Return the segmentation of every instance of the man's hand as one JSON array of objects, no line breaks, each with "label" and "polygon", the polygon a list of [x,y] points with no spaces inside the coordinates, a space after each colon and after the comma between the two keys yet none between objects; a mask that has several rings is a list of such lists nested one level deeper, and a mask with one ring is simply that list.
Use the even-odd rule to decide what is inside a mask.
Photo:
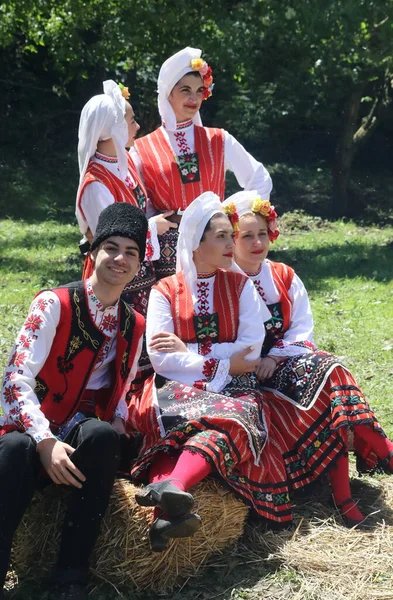
[{"label": "man's hand", "polygon": [[161,333],[154,334],[151,338],[149,348],[156,351],[166,353],[183,352],[187,352],[187,347],[185,343],[177,336],[173,333],[159,332]]},{"label": "man's hand", "polygon": [[167,217],[173,215],[175,211],[168,211],[151,218],[155,221],[157,228],[157,235],[161,235],[167,232],[171,228],[177,229],[179,225],[168,220],[167,221]]},{"label": "man's hand", "polygon": [[253,347],[249,347],[244,350],[237,353],[230,357],[230,365],[229,374],[233,376],[240,375],[244,373],[248,373],[256,371],[259,365],[260,359],[259,357],[253,360],[247,360],[245,357],[253,351]]},{"label": "man's hand", "polygon": [[37,445],[37,451],[39,454],[42,465],[54,483],[59,484],[71,485],[82,489],[82,482],[86,481],[86,478],[83,474],[70,459],[69,457],[74,451],[73,447],[63,442],[57,440],[53,438],[41,440]]},{"label": "man's hand", "polygon": [[259,366],[256,372],[258,380],[264,380],[269,378],[273,376],[274,372],[276,369],[277,365],[276,361],[272,358],[267,356],[260,360]]}]

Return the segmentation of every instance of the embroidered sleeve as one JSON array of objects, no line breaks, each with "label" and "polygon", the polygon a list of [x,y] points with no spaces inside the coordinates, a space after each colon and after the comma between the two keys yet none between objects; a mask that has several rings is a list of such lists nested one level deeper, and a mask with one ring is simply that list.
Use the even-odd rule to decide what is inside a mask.
[{"label": "embroidered sleeve", "polygon": [[99,182],[93,182],[85,187],[81,200],[81,206],[84,213],[87,224],[93,235],[95,234],[96,229],[99,216],[103,209],[114,203],[114,197],[106,186]]},{"label": "embroidered sleeve", "polygon": [[213,358],[220,359],[228,359],[234,354],[251,346],[254,348],[247,357],[251,360],[259,357],[261,352],[262,345],[265,335],[264,321],[266,316],[271,317],[265,304],[260,297],[251,280],[247,280],[242,292],[240,299],[239,310],[239,320],[238,335],[235,342],[221,343],[212,344],[211,354]]},{"label": "embroidered sleeve", "polygon": [[216,360],[211,358],[206,360],[203,367],[203,374],[205,375],[205,379],[195,382],[194,386],[211,392],[220,392],[224,387],[230,383],[232,378],[229,374],[230,363],[229,359],[223,360]]},{"label": "embroidered sleeve", "polygon": [[149,226],[147,238],[146,243],[146,249],[145,260],[150,261],[157,261],[160,257],[160,247],[157,232],[157,226],[154,217],[149,219]]},{"label": "embroidered sleeve", "polygon": [[225,131],[225,143],[224,147],[225,155],[225,169],[232,171],[235,175],[238,182],[241,187],[247,190],[257,190],[262,199],[269,199],[272,188],[272,181],[270,176],[263,164],[254,159],[234,137]]},{"label": "embroidered sleeve", "polygon": [[17,338],[4,374],[1,395],[1,405],[6,418],[5,424],[13,425],[29,434],[37,443],[46,438],[54,437],[50,430],[48,421],[40,408],[40,404],[34,391],[35,385],[35,378],[43,366],[49,354],[56,331],[60,316],[60,302],[57,296],[51,291],[45,291],[38,295],[31,305],[29,312]]},{"label": "embroidered sleeve", "polygon": [[298,276],[295,274],[289,291],[289,295],[292,301],[292,311],[290,327],[284,334],[282,340],[279,340],[276,345],[272,347],[269,353],[274,356],[292,356],[314,352],[315,348],[313,340],[313,318],[307,292],[304,285]]},{"label": "embroidered sleeve", "polygon": [[204,379],[203,369],[206,358],[193,351],[189,347],[187,351],[170,353],[154,351],[150,347],[150,342],[153,335],[161,332],[174,333],[174,328],[171,307],[167,299],[157,290],[153,288],[149,300],[146,324],[146,339],[149,356],[154,370],[168,379],[191,385],[196,381]]}]

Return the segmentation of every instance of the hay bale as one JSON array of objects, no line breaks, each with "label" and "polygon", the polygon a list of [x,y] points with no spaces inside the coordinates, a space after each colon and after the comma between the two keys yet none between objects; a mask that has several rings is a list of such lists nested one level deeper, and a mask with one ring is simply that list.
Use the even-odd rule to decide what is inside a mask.
[{"label": "hay bale", "polygon": [[[152,523],[153,509],[139,507],[134,498],[138,488],[126,480],[117,480],[114,487],[109,508],[103,521],[100,535],[91,562],[92,571],[99,578],[115,586],[126,584],[137,589],[168,590],[180,584],[186,578],[196,575],[212,554],[221,551],[234,542],[242,535],[248,508],[230,492],[224,489],[215,480],[207,480],[197,485],[193,490],[195,501],[195,511],[202,517],[202,528],[191,538],[172,540],[167,551],[160,553],[151,553],[147,531]],[[59,545],[60,531],[65,509],[65,499],[69,491],[61,487],[51,485],[41,494],[36,495],[17,532],[13,550],[13,566],[17,574],[25,579],[39,580],[51,570],[55,562]]]}]

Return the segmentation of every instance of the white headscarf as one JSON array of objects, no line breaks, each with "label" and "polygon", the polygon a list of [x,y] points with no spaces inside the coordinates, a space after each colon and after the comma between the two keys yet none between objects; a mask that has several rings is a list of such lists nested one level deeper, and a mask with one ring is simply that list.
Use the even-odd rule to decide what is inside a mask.
[{"label": "white headscarf", "polygon": [[[207,225],[211,218],[216,214],[225,214],[219,196],[212,192],[208,191],[203,193],[192,202],[184,211],[179,227],[179,236],[177,244],[176,272],[183,271],[186,280],[190,288],[194,304],[197,296],[196,291],[197,273],[193,257],[193,252],[199,247],[202,236]],[[232,266],[230,270],[241,271],[233,261]]]},{"label": "white headscarf", "polygon": [[[127,176],[128,169],[127,156],[125,149],[128,137],[128,128],[125,118],[126,102],[118,85],[112,80],[103,81],[104,94],[93,96],[82,109],[79,125],[78,138],[78,158],[80,175],[77,200],[89,161],[96,151],[98,142],[112,138],[115,146],[118,161],[119,177],[124,180]],[[82,232],[86,232],[88,226],[79,210],[77,201],[76,214],[78,223]]]},{"label": "white headscarf", "polygon": [[275,211],[275,207],[267,200],[262,200],[257,190],[244,190],[236,193],[229,197],[222,203],[223,207],[226,207],[233,204],[239,218],[248,213],[257,213],[264,217],[267,224],[270,241],[273,241],[278,237],[279,233],[277,219],[277,215]]},{"label": "white headscarf", "polygon": [[253,203],[256,199],[260,198],[260,194],[255,190],[248,191],[240,191],[234,194],[229,197],[222,203],[224,207],[234,203],[239,218],[245,214],[252,212],[252,207]]},{"label": "white headscarf", "polygon": [[[192,71],[191,60],[200,58],[202,51],[191,47],[186,47],[166,60],[161,67],[158,79],[158,109],[162,120],[165,124],[166,129],[170,131],[176,131],[176,117],[168,98],[173,88],[176,84],[183,76]],[[195,125],[202,125],[201,117],[198,111],[192,119]]]}]

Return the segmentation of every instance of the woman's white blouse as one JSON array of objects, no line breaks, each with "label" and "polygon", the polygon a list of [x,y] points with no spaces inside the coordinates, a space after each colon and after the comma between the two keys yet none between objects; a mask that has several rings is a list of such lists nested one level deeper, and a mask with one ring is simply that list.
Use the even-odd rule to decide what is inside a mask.
[{"label": "woman's white blouse", "polygon": [[[229,373],[230,358],[233,354],[252,346],[253,348],[248,357],[251,360],[259,357],[265,335],[264,322],[270,315],[265,305],[261,302],[257,292],[251,281],[247,280],[240,297],[239,308],[239,321],[238,336],[235,342],[229,343],[213,343],[208,354],[202,355],[198,354],[198,343],[187,344],[188,352],[179,352],[169,353],[154,351],[149,348],[151,339],[154,334],[163,332],[174,333],[174,325],[170,303],[159,291],[153,288],[150,296],[147,317],[147,325],[146,334],[149,356],[155,371],[168,379],[191,385],[198,381],[204,380],[206,376],[204,370],[207,361],[214,359],[218,362],[215,375],[206,385],[207,390],[217,392],[221,391],[231,380]],[[213,313],[213,298],[215,275],[202,279],[198,278],[198,284],[202,283],[207,291],[204,295],[204,310]],[[196,314],[202,314],[200,307],[200,298],[197,298],[194,307]],[[225,311],[227,307],[221,307],[220,312]]]}]

